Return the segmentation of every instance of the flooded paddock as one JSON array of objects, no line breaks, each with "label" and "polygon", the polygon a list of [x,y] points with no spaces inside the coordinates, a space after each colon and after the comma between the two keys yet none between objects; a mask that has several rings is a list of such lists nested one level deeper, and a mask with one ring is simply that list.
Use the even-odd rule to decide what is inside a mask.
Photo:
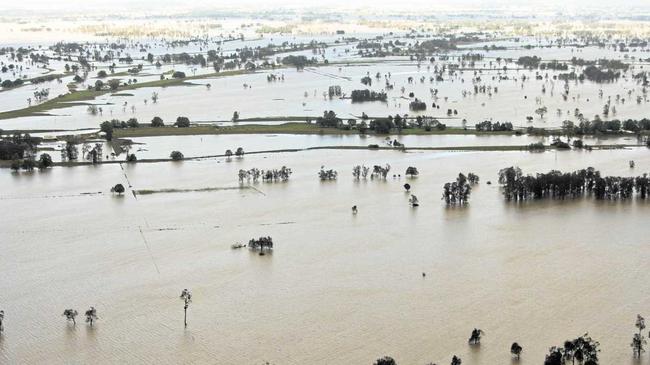
[{"label": "flooded paddock", "polygon": [[[505,203],[496,183],[498,169],[517,164],[527,174],[555,169],[567,171],[593,166],[605,175],[637,175],[650,169],[650,158],[645,149],[527,153],[527,152],[309,151],[158,164],[104,165],[12,174],[8,170],[0,173],[1,201],[6,212],[0,224],[1,266],[5,269],[0,279],[6,332],[0,337],[0,363],[221,363],[328,364],[339,363],[366,364],[388,353],[402,364],[447,363],[454,353],[467,364],[502,364],[511,362],[508,348],[514,340],[524,347],[521,364],[538,364],[550,346],[587,331],[602,344],[601,360],[606,364],[633,364],[629,343],[635,313],[643,313],[650,303],[643,289],[650,278],[645,263],[649,253],[643,229],[650,206],[645,202],[596,201],[591,199]],[[237,170],[287,166],[295,171],[287,183],[243,184],[242,189],[132,195],[131,190],[238,188]],[[461,172],[480,175],[481,183],[473,189],[469,206],[449,209],[440,199],[442,185]],[[389,163],[400,178],[353,180],[351,166]],[[91,330],[80,319],[75,329],[61,315],[64,308],[96,306],[100,318]],[[246,249],[232,250],[231,244],[270,234],[276,243],[274,252],[263,257]],[[180,289],[191,288],[194,296],[185,330]],[[321,183],[316,174],[322,164],[339,171],[339,180]],[[480,327],[487,333],[479,348],[466,345],[471,328]],[[410,183],[421,207],[410,208],[402,184]],[[115,182],[130,186],[122,197],[107,192]],[[407,166],[417,166],[421,174],[416,179],[402,177]],[[357,205],[360,212],[352,216],[350,206]],[[636,169],[630,170],[627,161],[636,160]]]}]

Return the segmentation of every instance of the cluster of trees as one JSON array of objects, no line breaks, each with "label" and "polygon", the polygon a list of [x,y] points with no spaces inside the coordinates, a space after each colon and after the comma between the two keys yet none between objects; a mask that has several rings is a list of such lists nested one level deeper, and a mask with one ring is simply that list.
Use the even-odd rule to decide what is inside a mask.
[{"label": "cluster of trees", "polygon": [[508,167],[499,171],[499,182],[503,189],[504,197],[508,200],[520,200],[549,198],[554,199],[574,198],[581,197],[587,194],[592,195],[597,199],[629,199],[633,197],[635,192],[642,199],[647,199],[650,186],[650,179],[647,173],[637,177],[619,177],[611,176],[601,177],[600,172],[591,167],[569,173],[565,173],[555,170],[545,173],[539,173],[535,175],[523,175],[521,170],[517,167]]},{"label": "cluster of trees", "polygon": [[[243,157],[245,153],[244,149],[242,147],[238,147],[235,152],[234,155],[237,157]],[[232,150],[228,149],[225,151],[225,155],[229,160],[233,155],[233,154]]]},{"label": "cluster of trees", "polygon": [[[94,322],[98,319],[97,312],[94,307],[90,307],[85,313],[86,321],[92,327]],[[73,325],[76,325],[76,316],[78,315],[78,311],[73,309],[65,309],[62,315],[66,318],[66,320],[73,323]]]},{"label": "cluster of trees", "polygon": [[622,121],[616,119],[604,121],[600,119],[596,119],[592,121],[584,120],[580,121],[578,125],[569,120],[563,121],[562,129],[565,134],[575,134],[579,135],[590,134],[619,132],[619,131],[624,130],[637,133],[643,131],[650,130],[650,119],[646,118],[638,120],[629,119]]},{"label": "cluster of trees", "polygon": [[40,138],[32,137],[28,134],[17,133],[7,137],[0,139],[0,160],[12,160],[21,159],[28,155],[33,155],[36,147],[40,143],[41,139]]},{"label": "cluster of trees", "polygon": [[364,165],[357,165],[353,167],[352,171],[353,177],[357,180],[361,178],[366,179],[369,173],[370,169],[370,168]]},{"label": "cluster of trees", "polygon": [[100,131],[105,133],[106,139],[109,141],[111,141],[113,137],[114,129],[136,128],[140,127],[140,123],[138,122],[137,118],[131,118],[126,121],[121,121],[117,119],[113,119],[109,121],[105,121],[100,124]]},{"label": "cluster of trees", "polygon": [[469,182],[467,178],[464,174],[460,173],[459,174],[455,181],[447,183],[443,186],[443,190],[442,199],[449,205],[463,205],[468,203],[471,192],[471,187]]},{"label": "cluster of trees", "polygon": [[284,181],[288,181],[292,173],[291,169],[283,165],[280,169],[276,169],[262,170],[254,168],[247,170],[240,169],[238,174],[239,182],[243,183],[245,179],[248,183],[252,182],[250,181],[257,182],[261,176],[263,181],[269,182]]},{"label": "cluster of trees", "polygon": [[273,248],[273,241],[271,237],[269,236],[265,236],[267,237],[259,237],[258,239],[252,238],[254,239],[249,240],[248,245],[249,248],[255,250],[260,250],[261,253],[263,253],[264,249],[272,250]]},{"label": "cluster of trees", "polygon": [[321,167],[318,173],[320,180],[336,180],[338,175],[338,172],[332,169],[330,169],[326,170],[324,166],[321,166]]},{"label": "cluster of trees", "polygon": [[597,67],[592,65],[585,68],[582,73],[585,78],[591,81],[599,83],[606,82],[610,82],[618,79],[621,75],[621,73],[617,71],[611,69],[603,70]]},{"label": "cluster of trees", "polygon": [[296,55],[288,55],[290,56],[283,57],[281,62],[285,65],[290,65],[295,67],[299,70],[304,69],[306,66],[317,63],[316,58],[308,58],[303,55],[294,56]]},{"label": "cluster of trees", "polygon": [[[387,101],[387,94],[382,91],[378,92],[365,89],[362,90],[353,90],[351,93],[351,98],[352,102],[380,101],[385,102]],[[426,104],[425,107],[426,109]]]},{"label": "cluster of trees", "polygon": [[538,68],[540,64],[541,60],[541,58],[537,56],[522,56],[520,57],[519,57],[516,63],[521,66],[532,69],[533,68]]},{"label": "cluster of trees", "polygon": [[3,88],[9,88],[16,87],[20,86],[24,84],[24,81],[21,79],[19,78],[12,81],[8,79],[3,80],[1,84],[0,85]]},{"label": "cluster of trees", "polygon": [[426,110],[427,107],[425,102],[418,100],[420,99],[415,98],[415,100],[409,103],[409,109],[412,111],[421,111]]},{"label": "cluster of trees", "polygon": [[599,343],[587,335],[589,334],[584,334],[584,335],[572,340],[566,340],[562,346],[554,346],[549,349],[549,354],[546,355],[544,365],[564,365],[568,362],[575,364],[576,360],[579,364],[588,365],[598,365],[599,361],[598,359]]},{"label": "cluster of trees", "polygon": [[378,165],[374,165],[373,168],[372,175],[371,173],[371,178],[375,178],[386,179],[391,168],[391,167],[388,163],[384,166]]},{"label": "cluster of trees", "polygon": [[28,171],[33,171],[35,167],[41,170],[46,169],[54,165],[51,156],[46,153],[42,153],[37,162],[32,156],[30,156],[21,160],[12,160],[10,167],[14,172],[18,172],[21,169]]},{"label": "cluster of trees", "polygon": [[487,121],[487,120],[482,122],[475,125],[475,129],[478,131],[485,131],[489,132],[494,131],[494,132],[503,131],[512,131],[513,127],[512,123],[508,122],[502,122],[504,123],[496,122]]}]

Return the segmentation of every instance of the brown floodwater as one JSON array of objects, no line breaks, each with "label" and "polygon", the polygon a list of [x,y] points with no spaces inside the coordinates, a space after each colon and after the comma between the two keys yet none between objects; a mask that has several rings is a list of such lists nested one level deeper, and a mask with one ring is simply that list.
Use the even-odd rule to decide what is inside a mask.
[{"label": "brown floodwater", "polygon": [[[129,363],[302,364],[371,364],[378,356],[391,355],[401,364],[448,363],[454,353],[466,364],[511,364],[510,345],[515,340],[524,347],[521,364],[541,364],[548,347],[588,332],[602,344],[602,364],[634,364],[630,347],[636,313],[650,315],[648,292],[650,251],[646,227],[650,202],[607,202],[585,199],[514,204],[505,202],[496,183],[498,169],[516,164],[529,174],[556,169],[567,171],[592,166],[607,175],[637,175],[650,170],[649,151],[640,149],[585,152],[416,152],[327,150],[247,156],[227,162],[223,159],[149,164],[56,168],[43,172],[13,174],[8,170],[0,171],[0,201],[4,212],[0,221],[0,308],[6,311],[5,331],[0,338],[0,363],[99,364]],[[277,168],[284,164],[295,170],[288,183],[256,183],[252,189],[138,195],[111,196],[109,187],[119,182],[136,189],[239,187],[236,175],[239,168]],[[447,208],[440,199],[442,186],[461,172],[474,172],[482,178],[466,208]],[[391,164],[396,175],[415,165],[420,171],[419,178],[355,181],[350,174],[353,164]],[[275,242],[274,252],[266,257],[230,245],[268,234]],[[100,320],[90,329],[80,316],[75,329],[60,315],[66,307],[84,312],[90,306],[96,306]],[[188,312],[188,327],[183,329],[183,303],[178,297],[184,287],[195,294]],[[315,175],[322,164],[339,171],[338,181],[322,182]],[[480,347],[469,347],[467,340],[474,326],[486,332]],[[410,183],[421,204],[413,210],[403,189],[404,182]],[[358,205],[358,215],[351,215],[351,205]],[[637,161],[634,171],[628,167],[629,159]]]}]

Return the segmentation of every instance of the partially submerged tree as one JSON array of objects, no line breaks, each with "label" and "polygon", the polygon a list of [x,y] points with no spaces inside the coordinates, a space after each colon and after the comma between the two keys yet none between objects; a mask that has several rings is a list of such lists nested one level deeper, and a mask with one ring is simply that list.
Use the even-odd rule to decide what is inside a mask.
[{"label": "partially submerged tree", "polygon": [[187,310],[191,301],[192,296],[191,292],[187,289],[183,289],[182,293],[181,293],[180,297],[184,302],[184,326],[187,327]]},{"label": "partially submerged tree", "polygon": [[116,194],[120,195],[125,192],[125,188],[124,187],[122,184],[116,184],[115,186],[111,188],[111,192],[114,193],[118,193]]},{"label": "partially submerged tree", "polygon": [[95,308],[91,306],[85,313],[86,321],[92,327],[94,323],[98,318],[97,313]]},{"label": "partially submerged tree", "polygon": [[419,173],[416,167],[408,167],[405,173],[406,176],[414,177],[418,175],[419,175]]},{"label": "partially submerged tree", "polygon": [[463,205],[468,203],[471,192],[471,188],[468,182],[466,177],[460,172],[455,182],[447,183],[443,186],[443,192],[442,199],[449,205]]},{"label": "partially submerged tree", "polygon": [[179,151],[172,151],[170,154],[170,158],[174,161],[179,161],[184,159],[184,155]]},{"label": "partially submerged tree", "polygon": [[472,344],[479,344],[482,336],[484,332],[480,329],[474,328],[469,339],[469,343]]},{"label": "partially submerged tree", "polygon": [[587,335],[589,334],[585,334],[573,340],[566,340],[562,347],[554,346],[549,349],[549,354],[546,355],[544,365],[564,365],[565,361],[577,362],[584,365],[598,365],[599,361],[598,359],[599,343]]},{"label": "partially submerged tree", "polygon": [[378,359],[374,362],[374,365],[396,365],[396,362],[392,357],[386,356],[383,357]]},{"label": "partially submerged tree", "polygon": [[516,359],[519,360],[520,356],[521,353],[523,349],[522,348],[517,342],[514,342],[511,346],[511,347],[510,351],[512,355],[516,356]]},{"label": "partially submerged tree", "polygon": [[1,334],[4,330],[4,320],[5,314],[4,310],[0,310],[0,332]]},{"label": "partially submerged tree", "polygon": [[256,250],[260,250],[260,254],[263,254],[265,248],[269,250],[273,250],[273,241],[271,237],[269,236],[264,237],[264,236],[257,239],[253,238],[254,239],[249,240],[248,247],[251,249]]},{"label": "partially submerged tree", "polygon": [[452,358],[451,365],[461,365],[462,362],[460,358],[455,355]]},{"label": "partially submerged tree", "polygon": [[338,172],[332,169],[326,170],[325,169],[322,165],[318,173],[320,180],[334,180],[337,178]]},{"label": "partially submerged tree", "polygon": [[50,167],[53,166],[53,162],[51,156],[46,153],[42,153],[40,157],[38,163],[38,168],[41,169],[45,169]]},{"label": "partially submerged tree", "polygon": [[645,323],[645,319],[641,315],[637,315],[637,319],[635,325],[639,332],[634,335],[631,345],[633,349],[634,353],[637,358],[640,358],[642,352],[644,352],[644,345],[646,344],[646,340],[642,332],[646,327]]},{"label": "partially submerged tree", "polygon": [[236,150],[235,155],[238,157],[243,157],[245,153],[243,148],[242,147],[238,147]]},{"label": "partially submerged tree", "polygon": [[78,313],[76,310],[72,309],[65,309],[62,315],[65,317],[67,321],[72,321],[74,326],[75,324],[76,326],[76,321],[75,319],[78,314]]}]

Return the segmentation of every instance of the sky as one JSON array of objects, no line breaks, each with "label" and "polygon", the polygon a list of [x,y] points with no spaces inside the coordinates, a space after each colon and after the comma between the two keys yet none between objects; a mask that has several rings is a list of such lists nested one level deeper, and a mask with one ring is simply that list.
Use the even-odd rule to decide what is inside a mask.
[{"label": "sky", "polygon": [[341,9],[362,8],[388,10],[404,9],[409,10],[422,10],[435,11],[439,9],[456,9],[495,8],[526,10],[541,7],[552,7],[560,11],[566,10],[575,11],[588,7],[601,7],[612,13],[635,7],[650,8],[650,0],[620,0],[616,2],[609,0],[410,0],[406,1],[384,0],[324,0],[320,1],[302,0],[173,0],[22,0],[18,1],[0,0],[0,11],[8,16],[7,11],[21,10],[34,12],[39,10],[48,11],[100,10],[118,13],[151,9],[157,12],[169,12],[205,9],[216,10],[242,8],[250,10],[268,9],[272,10],[285,7],[296,8],[305,8],[316,7]]}]

